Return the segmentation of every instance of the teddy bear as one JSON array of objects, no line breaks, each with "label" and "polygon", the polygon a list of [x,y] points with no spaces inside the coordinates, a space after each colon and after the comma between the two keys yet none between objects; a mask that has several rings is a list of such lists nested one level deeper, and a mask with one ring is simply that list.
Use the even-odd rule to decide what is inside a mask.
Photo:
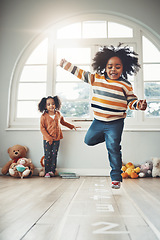
[{"label": "teddy bear", "polygon": [[25,158],[27,154],[28,148],[26,146],[18,145],[18,144],[13,146],[9,148],[8,149],[8,153],[10,157],[10,161],[9,161],[3,166],[1,171],[3,175],[6,175],[9,171],[9,169],[12,163],[17,163],[17,162],[19,158]]},{"label": "teddy bear", "polygon": [[133,163],[129,162],[125,165],[123,164],[122,168],[121,170],[123,171],[121,175],[122,175],[122,178],[127,178],[129,177],[133,179],[138,178],[138,173],[140,172],[140,168],[139,167],[135,167]]},{"label": "teddy bear", "polygon": [[[40,163],[42,167],[39,172],[39,176],[42,177],[46,176],[45,175],[45,168],[44,161],[44,157],[43,155],[40,161]],[[55,170],[55,175],[53,176],[57,176],[58,174],[57,170]]]},{"label": "teddy bear", "polygon": [[9,169],[9,174],[14,177],[18,177],[22,178],[32,176],[33,174],[34,169],[34,165],[32,163],[31,159],[25,158],[21,158],[16,162],[18,163],[12,163]]},{"label": "teddy bear", "polygon": [[152,177],[152,171],[153,165],[152,161],[146,161],[146,162],[140,165],[140,169],[139,176],[141,178],[148,177]]},{"label": "teddy bear", "polygon": [[152,177],[160,177],[160,158],[155,157],[153,158],[152,159],[153,166],[152,173]]}]

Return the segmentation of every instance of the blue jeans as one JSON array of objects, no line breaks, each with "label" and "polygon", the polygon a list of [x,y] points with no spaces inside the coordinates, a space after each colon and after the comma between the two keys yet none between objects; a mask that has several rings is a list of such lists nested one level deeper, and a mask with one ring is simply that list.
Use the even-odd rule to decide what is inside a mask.
[{"label": "blue jeans", "polygon": [[50,145],[46,140],[43,141],[44,147],[44,154],[45,158],[44,159],[45,169],[45,173],[51,172],[51,170],[54,174],[56,169],[57,163],[57,156],[60,143],[60,141],[52,141],[54,142]]},{"label": "blue jeans", "polygon": [[121,170],[122,166],[122,162],[121,145],[120,146],[121,140],[121,136],[123,131],[124,123],[124,119],[114,120],[116,121],[107,122],[101,121],[94,119],[91,125],[86,134],[85,139],[85,143],[90,146],[93,146],[97,144],[101,143],[105,141],[108,152],[109,161],[110,161],[111,170],[110,174],[112,181],[116,180],[117,181],[122,181]]}]

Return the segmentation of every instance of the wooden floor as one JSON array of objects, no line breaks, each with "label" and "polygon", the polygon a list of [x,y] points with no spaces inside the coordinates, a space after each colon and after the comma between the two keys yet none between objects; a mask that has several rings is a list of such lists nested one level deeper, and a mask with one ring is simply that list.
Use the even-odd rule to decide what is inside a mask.
[{"label": "wooden floor", "polygon": [[34,177],[26,179],[18,179],[7,176],[0,176],[0,240],[56,240],[114,240],[155,240],[160,239],[160,178],[130,179],[124,181],[120,190],[112,190],[110,187],[110,177],[82,177],[79,179],[62,179],[58,177],[49,179],[40,177]]}]

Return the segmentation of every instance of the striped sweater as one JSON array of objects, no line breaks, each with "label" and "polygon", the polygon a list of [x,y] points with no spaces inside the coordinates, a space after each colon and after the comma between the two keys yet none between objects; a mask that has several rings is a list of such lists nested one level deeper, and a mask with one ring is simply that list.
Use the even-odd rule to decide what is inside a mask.
[{"label": "striped sweater", "polygon": [[83,81],[92,85],[93,93],[92,97],[91,106],[93,109],[95,119],[108,122],[111,121],[120,119],[126,117],[126,111],[128,106],[131,110],[137,110],[139,101],[138,102],[137,96],[133,93],[133,89],[131,83],[123,78],[120,78],[117,80],[106,79],[104,75],[101,75],[97,73],[93,74],[92,74],[81,69],[76,66],[72,65],[70,62],[66,62],[62,65],[64,69],[70,72]]}]

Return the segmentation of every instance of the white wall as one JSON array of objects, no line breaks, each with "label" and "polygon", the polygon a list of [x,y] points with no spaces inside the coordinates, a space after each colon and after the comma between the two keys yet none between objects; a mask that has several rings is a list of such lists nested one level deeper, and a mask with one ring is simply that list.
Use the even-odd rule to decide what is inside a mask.
[{"label": "white wall", "polygon": [[[156,36],[157,39],[160,43],[160,26],[159,28],[160,18],[159,12],[160,6],[160,1],[156,0],[133,0],[111,0],[101,0],[97,1],[89,0],[83,0],[79,1],[71,0],[23,0],[2,0],[0,3],[0,104],[0,111],[1,115],[0,120],[0,168],[10,159],[7,153],[8,147],[18,144],[25,145],[29,148],[29,156],[38,169],[40,166],[39,161],[43,154],[42,137],[40,131],[6,131],[7,123],[7,118],[9,91],[13,69],[18,57],[25,47],[31,40],[35,36],[43,30],[55,22],[62,20],[66,18],[82,14],[91,13],[104,13],[121,16],[140,24]],[[94,147],[88,147],[83,142],[85,131],[64,131],[64,138],[61,142],[59,154],[58,164],[60,168],[74,169],[78,169],[79,173],[84,173],[86,172],[94,174],[95,172],[99,173],[98,168],[102,174],[107,173],[109,166],[105,144]],[[133,132],[124,132],[122,141],[123,155],[123,162],[131,161],[136,164],[141,163],[146,160],[148,160],[153,156],[160,156],[160,147],[159,149],[160,136],[160,132]]]}]

